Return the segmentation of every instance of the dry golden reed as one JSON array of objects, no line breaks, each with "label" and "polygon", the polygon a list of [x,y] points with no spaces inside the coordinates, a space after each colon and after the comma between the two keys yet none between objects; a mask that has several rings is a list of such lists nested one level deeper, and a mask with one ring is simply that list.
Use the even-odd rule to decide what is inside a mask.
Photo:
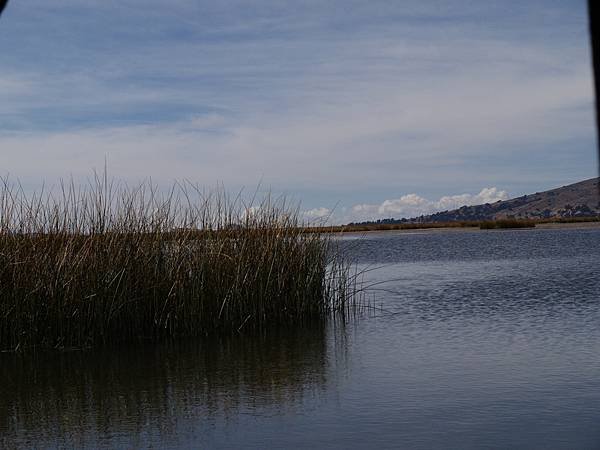
[{"label": "dry golden reed", "polygon": [[28,195],[19,185],[3,179],[0,186],[0,350],[12,350],[34,347],[84,347],[119,341],[165,337],[219,334],[323,320],[333,311],[343,311],[349,307],[353,289],[347,265],[335,250],[333,241],[323,234],[305,232],[296,209],[288,207],[284,199],[273,199],[268,195],[260,202],[245,203],[240,196],[230,197],[222,189],[207,193],[192,183],[176,183],[167,192],[146,181],[132,187],[96,174],[86,186],[63,182],[56,189]]}]

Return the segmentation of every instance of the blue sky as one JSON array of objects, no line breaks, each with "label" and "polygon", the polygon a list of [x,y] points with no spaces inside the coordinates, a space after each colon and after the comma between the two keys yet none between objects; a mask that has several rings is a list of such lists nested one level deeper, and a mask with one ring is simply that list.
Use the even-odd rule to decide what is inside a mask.
[{"label": "blue sky", "polygon": [[257,184],[300,201],[311,217],[327,215],[334,206],[337,221],[417,214],[456,205],[521,195],[593,177],[596,169],[593,99],[585,1],[351,1],[239,1],[11,0],[0,21],[0,171],[16,177],[31,189],[62,177],[84,178],[107,161],[112,176],[133,181],[149,177],[163,185],[184,177],[210,187],[220,182],[233,191],[245,187],[252,192]]}]

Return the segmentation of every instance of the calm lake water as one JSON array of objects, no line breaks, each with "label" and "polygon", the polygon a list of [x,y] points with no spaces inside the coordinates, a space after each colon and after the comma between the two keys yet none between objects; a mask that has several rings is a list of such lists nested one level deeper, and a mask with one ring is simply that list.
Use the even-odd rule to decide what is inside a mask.
[{"label": "calm lake water", "polygon": [[600,229],[544,230],[387,233],[342,238],[342,244],[362,268],[377,268],[364,276],[378,310],[345,324],[337,322],[311,328],[273,332],[267,336],[243,337],[211,341],[135,346],[110,351],[43,353],[28,357],[0,354],[0,448],[258,448],[561,449],[600,449]]}]

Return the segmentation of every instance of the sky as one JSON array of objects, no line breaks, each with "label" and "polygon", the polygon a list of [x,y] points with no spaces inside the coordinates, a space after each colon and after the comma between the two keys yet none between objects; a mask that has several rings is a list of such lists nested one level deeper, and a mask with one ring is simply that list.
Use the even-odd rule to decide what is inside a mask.
[{"label": "sky", "polygon": [[184,178],[208,187],[221,184],[229,190],[268,191],[300,203],[306,219],[340,222],[412,216],[541,191],[596,176],[595,131],[586,2],[582,0],[459,0],[451,1],[401,0],[278,0],[228,1],[156,0],[11,0],[0,20],[0,175],[10,175],[32,190],[69,176],[82,181],[106,165],[111,176],[133,183],[149,178],[163,186]]}]

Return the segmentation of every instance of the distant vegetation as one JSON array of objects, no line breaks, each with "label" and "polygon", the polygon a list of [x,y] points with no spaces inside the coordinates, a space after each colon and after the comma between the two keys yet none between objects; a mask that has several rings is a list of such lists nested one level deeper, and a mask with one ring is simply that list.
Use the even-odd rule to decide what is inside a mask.
[{"label": "distant vegetation", "polygon": [[583,217],[540,219],[535,220],[531,219],[522,220],[514,219],[506,219],[482,221],[465,221],[402,223],[389,223],[384,221],[368,223],[330,226],[316,226],[308,228],[304,231],[314,233],[333,233],[356,232],[379,231],[406,230],[457,228],[487,229],[514,228],[533,228],[537,224],[562,223],[581,223],[600,222],[600,217]]},{"label": "distant vegetation", "polygon": [[535,222],[528,220],[498,220],[494,221],[484,221],[479,223],[479,229],[496,229],[519,228],[531,228],[535,227]]},{"label": "distant vegetation", "polygon": [[306,232],[323,233],[356,232],[373,231],[407,230],[411,230],[435,228],[451,228],[474,227],[479,227],[479,222],[448,222],[426,223],[395,223],[375,222],[371,223],[327,226],[316,226],[307,228]]},{"label": "distant vegetation", "polygon": [[221,192],[206,193],[192,184],[176,185],[165,195],[148,183],[130,187],[97,176],[86,189],[68,183],[52,193],[27,195],[20,187],[5,180],[0,188],[0,350],[14,350],[34,346],[57,347],[82,347],[127,340],[234,333],[242,331],[325,320],[330,313],[350,308],[354,288],[348,265],[336,250],[333,241],[323,235],[304,232],[293,209],[288,208],[283,200],[264,199],[257,207],[250,207],[238,198],[233,199]]}]

